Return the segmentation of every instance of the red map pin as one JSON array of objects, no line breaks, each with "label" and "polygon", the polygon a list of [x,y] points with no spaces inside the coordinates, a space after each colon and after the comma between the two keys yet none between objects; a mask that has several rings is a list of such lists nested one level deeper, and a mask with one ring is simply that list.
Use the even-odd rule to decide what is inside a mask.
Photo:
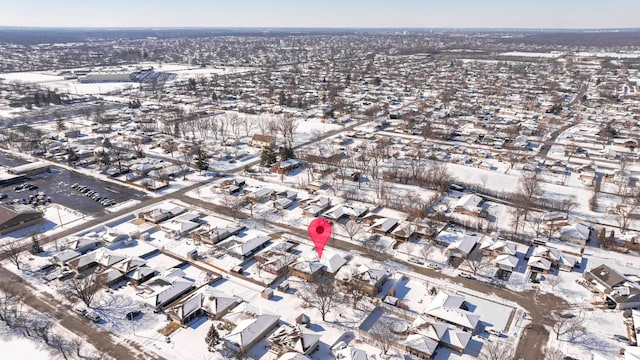
[{"label": "red map pin", "polygon": [[309,224],[308,229],[308,233],[313,241],[317,252],[319,260],[320,259],[323,251],[331,235],[332,231],[331,225],[326,219],[322,218],[316,218]]}]

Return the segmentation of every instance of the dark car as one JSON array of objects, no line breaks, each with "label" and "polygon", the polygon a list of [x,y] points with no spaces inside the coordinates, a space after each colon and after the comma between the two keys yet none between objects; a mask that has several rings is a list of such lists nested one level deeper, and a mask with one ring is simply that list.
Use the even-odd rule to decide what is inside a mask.
[{"label": "dark car", "polygon": [[126,314],[126,319],[129,320],[133,320],[139,316],[140,314],[141,316],[141,311],[137,310],[133,310],[135,311],[131,311]]}]

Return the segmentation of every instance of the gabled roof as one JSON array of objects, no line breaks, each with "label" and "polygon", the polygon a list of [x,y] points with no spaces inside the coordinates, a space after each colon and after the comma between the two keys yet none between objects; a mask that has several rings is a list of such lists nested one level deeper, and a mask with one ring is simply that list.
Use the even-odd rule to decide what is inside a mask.
[{"label": "gabled roof", "polygon": [[438,342],[424,335],[418,334],[411,334],[401,343],[409,348],[416,350],[423,354],[432,355],[434,354],[438,346]]},{"label": "gabled roof", "polygon": [[464,301],[464,297],[459,295],[451,295],[441,290],[434,298],[428,307],[425,312],[426,314],[469,329],[474,329],[480,319],[480,316],[460,308]]},{"label": "gabled roof", "polygon": [[534,250],[532,256],[533,257],[542,257],[547,259],[551,261],[558,261],[560,258],[561,254],[559,250],[555,248],[545,246],[541,245],[537,245]]},{"label": "gabled roof", "polygon": [[516,256],[504,254],[500,255],[498,255],[495,260],[497,264],[501,267],[514,268],[517,266],[519,260]]},{"label": "gabled roof", "polygon": [[247,346],[254,343],[256,340],[265,336],[267,331],[275,325],[281,317],[277,315],[270,315],[262,314],[264,315],[259,315],[254,319],[249,319],[245,320],[236,326],[225,338],[225,340],[235,344],[240,347],[241,350],[245,350]]},{"label": "gabled roof", "polygon": [[461,208],[470,211],[477,211],[479,206],[483,202],[483,198],[475,194],[465,194],[457,200],[453,208]]},{"label": "gabled roof", "polygon": [[477,237],[473,237],[465,236],[465,237],[454,242],[448,245],[447,249],[450,250],[457,250],[465,254],[469,254],[477,242]]},{"label": "gabled roof", "polygon": [[546,270],[550,270],[551,266],[551,261],[545,258],[538,256],[531,256],[528,262],[528,266],[533,267],[540,269]]},{"label": "gabled roof", "polygon": [[515,255],[517,251],[516,250],[516,245],[505,240],[501,239],[495,241],[489,248],[493,251],[497,251],[503,254],[510,255]]}]

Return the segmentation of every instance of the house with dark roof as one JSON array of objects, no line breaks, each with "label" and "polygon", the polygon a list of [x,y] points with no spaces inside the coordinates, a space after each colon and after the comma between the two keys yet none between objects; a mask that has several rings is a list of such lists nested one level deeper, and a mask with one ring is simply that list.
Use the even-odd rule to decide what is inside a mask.
[{"label": "house with dark roof", "polygon": [[638,308],[640,307],[640,285],[628,279],[623,275],[606,265],[603,264],[586,272],[583,276],[590,286],[597,291],[603,296],[609,307],[620,310]]},{"label": "house with dark roof", "polygon": [[43,222],[43,216],[41,212],[27,206],[18,204],[4,204],[0,206],[0,234],[6,234],[34,225],[39,224]]}]

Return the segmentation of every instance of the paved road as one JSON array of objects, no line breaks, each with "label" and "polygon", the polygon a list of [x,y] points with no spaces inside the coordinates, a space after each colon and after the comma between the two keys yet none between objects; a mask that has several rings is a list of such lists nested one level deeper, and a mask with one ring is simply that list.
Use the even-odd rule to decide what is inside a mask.
[{"label": "paved road", "polygon": [[140,359],[161,360],[165,358],[146,352],[142,346],[135,342],[127,340],[127,345],[121,345],[114,335],[108,332],[91,325],[90,321],[74,313],[69,306],[61,305],[59,300],[54,298],[49,293],[43,293],[26,282],[21,277],[6,269],[0,266],[0,283],[2,287],[10,286],[15,293],[22,297],[28,306],[42,313],[47,314],[58,319],[60,325],[82,338],[92,345],[101,353],[107,354],[115,359]]}]

